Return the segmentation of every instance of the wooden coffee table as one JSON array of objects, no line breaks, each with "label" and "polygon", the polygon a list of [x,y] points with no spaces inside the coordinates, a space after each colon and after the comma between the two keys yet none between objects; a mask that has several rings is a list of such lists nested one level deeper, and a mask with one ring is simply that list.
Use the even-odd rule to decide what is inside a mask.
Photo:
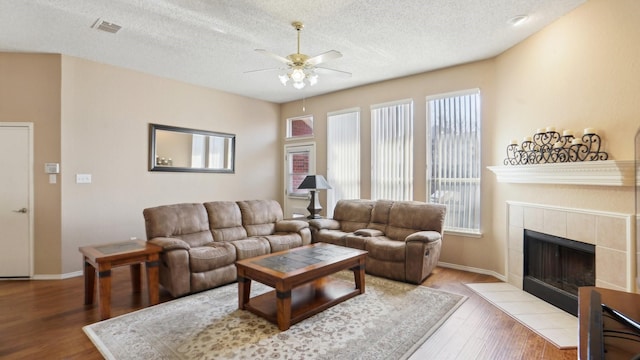
[{"label": "wooden coffee table", "polygon": [[111,290],[111,268],[130,264],[133,292],[141,292],[141,263],[145,263],[147,275],[149,302],[152,306],[159,302],[159,275],[158,271],[159,261],[159,254],[163,248],[142,240],[135,240],[106,244],[80,247],[79,251],[83,254],[85,293],[84,304],[92,304],[94,300],[96,269],[98,273],[99,312],[102,320],[110,318]]},{"label": "wooden coffee table", "polygon": [[[338,246],[324,243],[313,244],[275,253],[237,261],[239,308],[253,313],[277,324],[280,330],[287,330],[290,326],[341,302],[365,292],[365,260],[367,251]],[[257,281],[276,289],[250,299],[251,280]],[[327,277],[346,268],[352,270],[354,274],[355,285]]]}]

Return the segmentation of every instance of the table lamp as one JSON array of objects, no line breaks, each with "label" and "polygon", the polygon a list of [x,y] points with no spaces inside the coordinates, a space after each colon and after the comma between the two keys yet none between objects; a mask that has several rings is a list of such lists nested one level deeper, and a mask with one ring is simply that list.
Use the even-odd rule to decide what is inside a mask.
[{"label": "table lamp", "polygon": [[322,218],[319,214],[322,209],[318,198],[315,193],[317,190],[324,189],[333,189],[327,182],[325,178],[321,175],[307,175],[303,181],[298,187],[298,189],[307,189],[310,191],[311,197],[309,206],[307,208],[310,214],[307,219],[313,219]]}]

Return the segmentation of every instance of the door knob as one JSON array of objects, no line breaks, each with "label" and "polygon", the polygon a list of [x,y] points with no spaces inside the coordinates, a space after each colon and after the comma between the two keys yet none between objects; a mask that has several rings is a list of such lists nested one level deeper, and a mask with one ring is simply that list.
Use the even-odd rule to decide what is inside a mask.
[{"label": "door knob", "polygon": [[14,210],[14,212],[21,213],[27,213],[27,208],[22,208],[18,210]]}]

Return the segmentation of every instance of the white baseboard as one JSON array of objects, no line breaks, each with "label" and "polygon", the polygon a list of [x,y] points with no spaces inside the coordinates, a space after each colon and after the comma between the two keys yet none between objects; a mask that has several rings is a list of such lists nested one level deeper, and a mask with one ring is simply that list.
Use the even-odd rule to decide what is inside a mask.
[{"label": "white baseboard", "polygon": [[83,276],[83,271],[76,271],[76,272],[61,274],[43,274],[35,275],[30,279],[33,280],[60,280],[81,276]]},{"label": "white baseboard", "polygon": [[508,282],[506,276],[489,270],[472,267],[464,266],[461,265],[442,262],[438,262],[438,266],[448,268],[465,271],[479,274],[488,275],[495,277],[504,282]]}]

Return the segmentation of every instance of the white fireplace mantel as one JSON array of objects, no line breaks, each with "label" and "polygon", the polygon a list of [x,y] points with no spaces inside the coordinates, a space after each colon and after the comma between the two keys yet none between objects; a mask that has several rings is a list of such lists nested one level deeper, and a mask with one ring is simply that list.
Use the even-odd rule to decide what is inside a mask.
[{"label": "white fireplace mantel", "polygon": [[607,160],[605,161],[591,161],[526,165],[492,166],[486,167],[490,170],[495,173],[498,182],[509,183],[554,184],[587,185],[610,186],[634,186],[635,182],[634,169],[635,165],[633,160]]}]

